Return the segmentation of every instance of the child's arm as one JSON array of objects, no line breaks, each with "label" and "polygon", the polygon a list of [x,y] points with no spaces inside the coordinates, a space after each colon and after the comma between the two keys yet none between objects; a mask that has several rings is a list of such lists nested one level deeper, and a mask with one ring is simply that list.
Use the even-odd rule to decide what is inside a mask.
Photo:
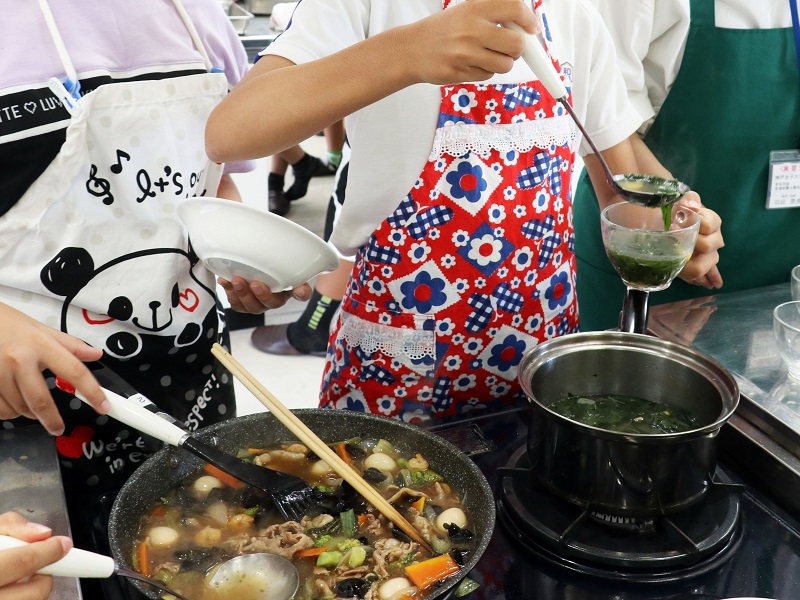
[{"label": "child's arm", "polygon": [[[332,55],[299,66],[282,57],[268,55],[259,60],[243,80],[212,113],[206,131],[207,152],[213,161],[228,162],[271,155],[298,143],[346,116],[391,94],[416,83],[444,84],[486,80],[494,74],[509,72],[524,47],[523,35],[497,25],[514,21],[530,33],[537,33],[539,26],[531,9],[520,0],[472,0],[408,25],[397,27],[368,38]],[[297,21],[291,27],[301,27],[303,22]]]}]

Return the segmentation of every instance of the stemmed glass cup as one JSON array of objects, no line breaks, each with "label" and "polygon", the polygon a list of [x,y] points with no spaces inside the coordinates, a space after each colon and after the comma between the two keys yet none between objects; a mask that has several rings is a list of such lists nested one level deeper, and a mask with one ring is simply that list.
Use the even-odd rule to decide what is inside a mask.
[{"label": "stemmed glass cup", "polygon": [[788,369],[789,376],[796,381],[800,381],[800,301],[784,302],[773,310],[773,329],[778,351]]},{"label": "stemmed glass cup", "polygon": [[688,208],[674,204],[663,208],[650,208],[628,202],[620,202],[606,207],[601,214],[601,229],[604,246],[610,261],[627,287],[626,295],[620,321],[620,329],[627,332],[647,333],[647,305],[650,292],[666,289],[681,271],[692,255],[699,230],[700,216]]}]

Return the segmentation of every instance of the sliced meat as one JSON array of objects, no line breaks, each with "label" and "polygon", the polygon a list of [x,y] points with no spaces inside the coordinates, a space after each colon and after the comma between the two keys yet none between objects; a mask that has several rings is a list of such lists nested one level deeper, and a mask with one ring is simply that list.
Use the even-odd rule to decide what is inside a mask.
[{"label": "sliced meat", "polygon": [[241,548],[243,553],[266,552],[280,555],[289,558],[298,550],[313,547],[313,539],[305,533],[299,522],[290,521],[285,523],[273,525],[262,530]]},{"label": "sliced meat", "polygon": [[399,560],[406,555],[417,551],[418,545],[414,542],[402,542],[394,538],[386,538],[377,541],[374,545],[375,549],[371,559],[374,563],[374,572],[382,579],[389,576],[388,565],[391,563]]}]

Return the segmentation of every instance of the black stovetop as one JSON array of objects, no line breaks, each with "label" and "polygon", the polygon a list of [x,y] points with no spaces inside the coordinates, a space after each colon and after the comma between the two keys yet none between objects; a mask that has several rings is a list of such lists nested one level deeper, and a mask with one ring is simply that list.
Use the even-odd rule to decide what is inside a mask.
[{"label": "black stovetop", "polygon": [[[736,472],[723,463],[725,481],[745,485],[737,494],[738,512],[735,532],[718,553],[706,560],[707,566],[697,569],[687,569],[678,576],[657,582],[632,580],[615,581],[613,577],[587,575],[567,566],[558,565],[552,553],[534,553],[520,534],[520,528],[501,512],[491,541],[483,556],[469,575],[480,587],[465,598],[472,600],[705,600],[725,598],[754,597],[784,600],[800,600],[800,523],[766,499]],[[502,486],[503,472],[523,450],[527,434],[528,408],[519,408],[495,414],[436,425],[431,430],[468,451],[496,491]],[[118,577],[88,583],[84,590],[84,598],[111,598],[122,600],[140,600],[144,597]],[[103,511],[94,511],[97,551],[108,553],[101,545],[104,537],[103,528],[114,497],[108,496],[101,500]]]}]

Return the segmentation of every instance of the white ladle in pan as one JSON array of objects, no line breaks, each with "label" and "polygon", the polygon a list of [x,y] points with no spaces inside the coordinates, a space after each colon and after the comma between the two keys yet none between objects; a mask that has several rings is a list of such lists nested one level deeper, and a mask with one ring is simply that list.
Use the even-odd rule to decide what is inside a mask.
[{"label": "white ladle in pan", "polygon": [[[263,600],[289,600],[295,593],[299,584],[299,575],[291,561],[280,556],[267,553],[255,553],[234,557],[220,565],[208,583],[209,586],[225,592],[232,587],[242,597],[242,586],[247,584],[247,578],[257,577],[260,590],[259,594]],[[76,548],[72,548],[62,559],[37,571],[38,574],[85,578],[105,578],[116,575],[141,581],[181,600],[190,600],[184,596],[170,589],[160,581],[144,576],[139,573],[123,568],[111,557]],[[8,536],[0,535],[0,551],[27,545],[27,542]],[[247,594],[248,597],[256,597],[256,594]]]},{"label": "white ladle in pan", "polygon": [[527,32],[517,24],[512,22],[505,27],[523,34],[526,40],[522,58],[553,97],[564,106],[599,160],[604,171],[608,184],[614,193],[633,203],[649,207],[662,207],[673,203],[689,191],[689,186],[677,180],[663,178],[655,175],[629,174],[613,175],[609,166],[589,135],[568,101],[568,92],[538,37]]}]

